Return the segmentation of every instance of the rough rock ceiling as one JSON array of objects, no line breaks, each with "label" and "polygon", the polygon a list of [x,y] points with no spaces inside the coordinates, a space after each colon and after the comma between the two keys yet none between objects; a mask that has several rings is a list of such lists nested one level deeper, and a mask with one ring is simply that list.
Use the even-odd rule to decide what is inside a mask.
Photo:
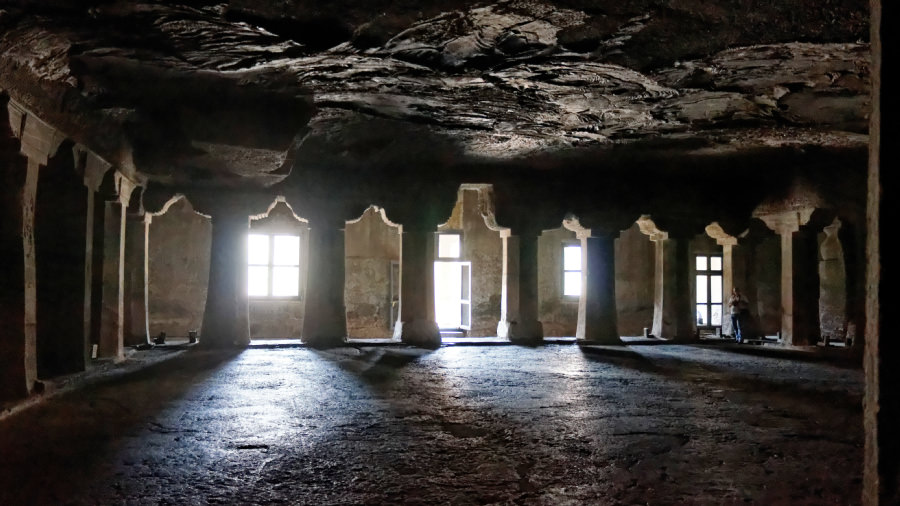
[{"label": "rough rock ceiling", "polygon": [[792,145],[858,149],[865,145],[869,95],[867,2],[860,0],[603,1],[395,2],[234,1],[229,3],[143,2],[10,2],[0,12],[0,89],[74,139],[111,161],[166,184],[233,183],[270,185],[291,173],[337,162],[361,170],[406,159],[457,165],[502,160],[521,160],[587,150],[601,154],[611,147],[660,145],[700,154]]}]

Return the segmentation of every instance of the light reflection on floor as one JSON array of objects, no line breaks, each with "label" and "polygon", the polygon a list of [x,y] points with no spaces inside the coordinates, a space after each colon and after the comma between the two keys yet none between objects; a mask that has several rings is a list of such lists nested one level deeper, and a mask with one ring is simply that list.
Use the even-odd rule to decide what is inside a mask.
[{"label": "light reflection on floor", "polygon": [[[0,427],[0,449],[7,460],[0,462],[0,491],[29,490],[31,502],[50,503],[77,496],[85,503],[361,504],[522,502],[527,503],[597,503],[600,497],[614,497],[625,503],[679,500],[694,503],[715,500],[775,503],[815,491],[825,502],[859,496],[853,471],[836,480],[831,469],[860,469],[862,436],[857,403],[862,383],[860,370],[734,354],[715,347],[649,346],[622,348],[616,352],[572,346],[451,346],[432,351],[398,347],[351,347],[322,351],[307,349],[253,349],[222,359],[196,349],[148,373],[57,399]],[[40,465],[55,481],[18,471]],[[84,475],[72,475],[66,462],[77,462]],[[80,446],[59,441],[97,441],[106,443]],[[17,505],[20,495],[0,502]]]}]

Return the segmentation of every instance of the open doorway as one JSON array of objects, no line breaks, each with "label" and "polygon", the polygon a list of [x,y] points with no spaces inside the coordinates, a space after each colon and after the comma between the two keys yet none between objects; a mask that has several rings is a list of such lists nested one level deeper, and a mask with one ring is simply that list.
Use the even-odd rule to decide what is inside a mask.
[{"label": "open doorway", "polygon": [[437,258],[434,263],[435,289],[435,318],[443,336],[454,336],[461,337],[466,336],[471,327],[471,262],[460,260],[462,234],[451,232],[437,234]]}]

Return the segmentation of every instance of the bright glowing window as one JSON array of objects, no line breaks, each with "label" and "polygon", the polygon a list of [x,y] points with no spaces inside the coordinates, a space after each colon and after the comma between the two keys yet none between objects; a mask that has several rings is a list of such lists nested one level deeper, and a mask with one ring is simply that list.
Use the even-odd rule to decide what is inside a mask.
[{"label": "bright glowing window", "polygon": [[300,236],[289,235],[250,234],[248,240],[248,294],[253,297],[298,297],[300,293]]},{"label": "bright glowing window", "polygon": [[461,235],[456,233],[443,233],[438,235],[438,258],[460,258],[461,254]]},{"label": "bright glowing window", "polygon": [[577,297],[581,295],[582,287],[582,261],[581,246],[568,244],[563,247],[563,296]]},{"label": "bright glowing window", "polygon": [[695,261],[696,323],[698,327],[716,327],[722,325],[723,297],[723,286],[722,257],[717,255],[697,255]]}]

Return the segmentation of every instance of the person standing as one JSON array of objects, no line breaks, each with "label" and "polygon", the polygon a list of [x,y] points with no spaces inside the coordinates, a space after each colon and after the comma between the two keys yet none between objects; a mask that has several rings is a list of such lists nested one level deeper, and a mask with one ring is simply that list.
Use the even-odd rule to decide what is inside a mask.
[{"label": "person standing", "polygon": [[734,287],[730,296],[728,304],[730,307],[731,318],[734,337],[737,343],[743,342],[743,333],[747,318],[746,318],[749,308],[749,299],[740,292],[739,288]]}]

